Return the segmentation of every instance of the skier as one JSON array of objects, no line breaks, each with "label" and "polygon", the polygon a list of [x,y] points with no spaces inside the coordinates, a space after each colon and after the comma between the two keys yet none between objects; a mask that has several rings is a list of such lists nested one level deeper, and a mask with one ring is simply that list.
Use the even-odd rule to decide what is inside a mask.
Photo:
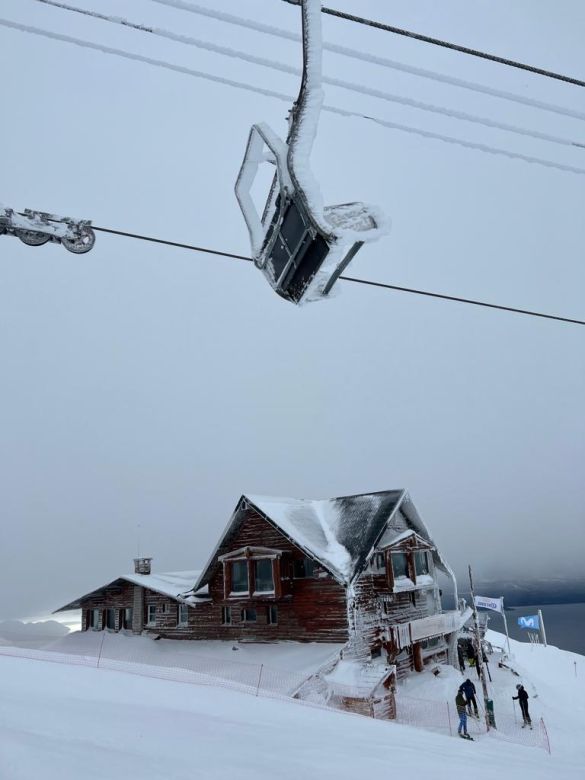
[{"label": "skier", "polygon": [[528,699],[529,697],[523,685],[517,683],[516,688],[519,694],[516,696],[512,696],[513,700],[518,700],[522,714],[523,718],[523,722],[522,729],[528,725],[532,730],[532,725],[530,716],[528,710]]},{"label": "skier", "polygon": [[475,715],[475,717],[479,717],[478,708],[477,702],[475,697],[476,691],[475,686],[469,678],[467,678],[464,683],[460,686],[460,690],[464,693],[466,700],[469,715],[473,714],[472,713],[472,705]]},{"label": "skier", "polygon": [[458,733],[461,738],[471,739],[467,731],[467,721],[466,700],[461,688],[460,688],[455,700],[457,711],[459,718]]}]

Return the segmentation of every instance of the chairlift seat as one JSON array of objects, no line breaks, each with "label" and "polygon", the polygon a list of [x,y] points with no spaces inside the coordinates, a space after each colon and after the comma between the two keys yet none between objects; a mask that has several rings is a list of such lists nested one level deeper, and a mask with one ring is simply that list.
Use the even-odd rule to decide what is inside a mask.
[{"label": "chairlift seat", "polygon": [[297,198],[278,195],[276,210],[267,232],[265,247],[263,251],[265,258],[262,270],[277,293],[282,297],[295,303],[300,303],[310,283],[325,261],[330,249],[328,241],[312,226],[302,202]]},{"label": "chairlift seat", "polygon": [[[254,125],[251,130],[245,155],[236,184],[236,194],[246,221],[252,242],[255,263],[278,294],[285,299],[297,304],[305,300],[312,283],[319,271],[324,270],[316,290],[311,290],[311,298],[326,296],[363,243],[359,238],[360,233],[365,236],[377,227],[376,221],[367,206],[361,203],[346,203],[324,208],[320,221],[310,211],[306,196],[294,185],[287,156],[287,146],[265,125]],[[275,165],[277,172],[261,219],[251,198],[250,189],[260,164],[268,161]],[[358,239],[353,241],[341,236],[348,231]],[[265,154],[264,147],[268,147],[269,154]]]}]

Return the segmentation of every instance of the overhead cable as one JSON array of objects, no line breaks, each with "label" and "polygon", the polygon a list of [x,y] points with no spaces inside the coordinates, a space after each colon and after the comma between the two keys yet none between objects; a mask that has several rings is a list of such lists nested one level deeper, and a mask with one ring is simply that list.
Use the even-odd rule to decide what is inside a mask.
[{"label": "overhead cable", "polygon": [[[338,278],[346,282],[355,283],[385,289],[466,304],[558,321],[572,324],[585,325],[585,321],[529,310],[512,307],[471,299],[412,288],[405,287],[343,275]],[[135,233],[102,227],[92,226],[94,230],[106,233],[189,250],[199,252],[206,253],[243,261],[252,262],[252,258],[242,255],[189,244],[181,243]]]},{"label": "overhead cable", "polygon": [[[456,51],[468,55],[498,63],[507,66],[523,70],[528,72],[585,88],[585,81],[544,69],[463,46],[417,33],[408,30],[354,15],[323,6],[322,13],[327,14],[349,21],[420,41]],[[292,5],[300,6],[300,0],[283,0]]]},{"label": "overhead cable", "polygon": [[[295,98],[289,95],[272,90],[152,58],[58,33],[0,18],[0,26],[74,45],[84,48],[142,63],[232,87],[290,103]],[[585,175],[585,169],[481,143],[474,142],[418,128],[330,105],[324,105],[322,111],[349,118],[365,119],[383,127],[470,149],[538,165],[548,168],[580,175]]]},{"label": "overhead cable", "polygon": [[[549,112],[585,121],[585,113],[573,109],[510,92],[410,65],[355,49],[328,42],[323,42],[323,50],[368,63],[373,64],[437,82],[442,83]],[[198,5],[184,0],[151,0],[158,4],[217,20],[222,22],[276,37],[297,42],[302,42],[302,35],[284,29]]]},{"label": "overhead cable", "polygon": [[[321,82],[339,88],[417,109],[484,126],[564,146],[585,148],[585,144],[569,139],[475,115],[375,89],[353,82],[331,77],[323,76]],[[239,59],[257,65],[300,77],[303,72],[300,68],[224,46],[159,28],[148,26],[63,3],[56,0],[35,0],[40,3],[126,27],[183,44],[192,46],[235,59]]]}]

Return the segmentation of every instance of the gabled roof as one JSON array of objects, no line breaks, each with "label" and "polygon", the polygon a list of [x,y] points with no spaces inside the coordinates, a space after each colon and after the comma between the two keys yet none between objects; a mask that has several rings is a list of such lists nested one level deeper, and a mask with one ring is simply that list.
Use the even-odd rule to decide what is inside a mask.
[{"label": "gabled roof", "polygon": [[81,608],[81,602],[107,588],[115,587],[119,583],[128,582],[140,585],[153,591],[180,601],[190,601],[193,595],[193,586],[201,573],[200,569],[185,571],[150,574],[131,574],[123,575],[115,580],[100,587],[78,598],[74,601],[54,611],[57,612]]},{"label": "gabled roof", "polygon": [[361,571],[376,541],[385,528],[388,520],[405,496],[405,490],[389,490],[380,492],[320,500],[285,498],[251,495],[242,496],[230,521],[204,570],[197,587],[206,583],[211,575],[219,549],[226,540],[237,531],[244,519],[244,509],[250,506],[284,534],[290,540],[333,575],[341,584],[348,584]]},{"label": "gabled roof", "polygon": [[411,539],[422,547],[428,548],[432,548],[432,544],[426,539],[425,539],[412,528],[403,531],[399,533],[391,528],[386,528],[376,545],[378,549],[382,549],[394,546],[399,544],[407,539]]},{"label": "gabled roof", "polygon": [[452,579],[457,599],[457,588],[454,574],[442,557],[406,490],[400,489],[320,500],[247,495],[242,495],[230,520],[195,586],[196,590],[207,584],[212,574],[221,548],[225,549],[230,537],[236,533],[244,521],[246,508],[251,507],[330,573],[343,585],[350,584],[360,574],[373,551],[383,537],[386,544],[401,537],[403,529],[393,530],[391,520],[400,514],[405,525],[433,547],[434,564]]},{"label": "gabled roof", "polygon": [[296,543],[320,562],[340,581],[350,582],[356,573],[362,569],[367,556],[390,516],[401,500],[404,490],[391,490],[380,492],[321,500],[280,498],[250,495],[246,497],[260,512],[269,518]]}]

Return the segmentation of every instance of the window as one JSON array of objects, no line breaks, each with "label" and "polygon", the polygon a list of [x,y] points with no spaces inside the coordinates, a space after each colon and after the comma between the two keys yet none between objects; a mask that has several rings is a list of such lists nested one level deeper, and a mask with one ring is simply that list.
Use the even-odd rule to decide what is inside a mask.
[{"label": "window", "polygon": [[156,625],[156,604],[147,604],[147,625]]},{"label": "window", "polygon": [[395,578],[402,577],[409,577],[408,566],[408,558],[406,554],[402,553],[392,553],[392,565],[394,576]]},{"label": "window", "polygon": [[126,608],[121,611],[121,624],[124,629],[132,629],[133,613],[133,608]]},{"label": "window", "polygon": [[247,593],[249,588],[248,583],[248,569],[246,561],[234,561],[232,564],[232,572],[231,591],[235,593]]},{"label": "window", "polygon": [[297,579],[306,578],[314,577],[314,563],[312,559],[306,558],[293,560],[293,577]]},{"label": "window", "polygon": [[116,610],[112,608],[108,608],[106,611],[106,628],[113,630],[116,628],[116,619],[115,621]]},{"label": "window", "polygon": [[374,569],[379,570],[385,570],[385,555],[382,551],[382,553],[375,553],[373,560],[373,565]]},{"label": "window", "polygon": [[441,644],[442,637],[437,636],[435,637],[426,639],[421,642],[422,649],[433,649],[437,647]]},{"label": "window", "polygon": [[170,613],[170,604],[168,603],[163,603],[162,606],[162,614],[166,614],[165,615]]},{"label": "window", "polygon": [[274,592],[274,584],[272,562],[270,559],[261,559],[254,562],[255,568],[255,592]]},{"label": "window", "polygon": [[370,650],[371,659],[380,658],[382,654],[382,646],[380,645],[376,645]]},{"label": "window", "polygon": [[271,605],[267,607],[267,625],[278,625],[278,609],[276,605]]},{"label": "window", "polygon": [[185,604],[178,604],[177,623],[178,626],[188,626],[188,606]]},{"label": "window", "polygon": [[423,575],[429,573],[429,565],[427,553],[424,551],[415,552],[414,561],[415,559],[415,567],[416,575]]},{"label": "window", "polygon": [[257,618],[256,608],[245,608],[241,610],[241,621],[245,623],[252,622],[256,622]]},{"label": "window", "polygon": [[222,624],[225,625],[230,625],[232,622],[231,607],[222,607]]},{"label": "window", "polygon": [[95,630],[99,629],[100,617],[100,609],[90,609],[90,627]]}]

